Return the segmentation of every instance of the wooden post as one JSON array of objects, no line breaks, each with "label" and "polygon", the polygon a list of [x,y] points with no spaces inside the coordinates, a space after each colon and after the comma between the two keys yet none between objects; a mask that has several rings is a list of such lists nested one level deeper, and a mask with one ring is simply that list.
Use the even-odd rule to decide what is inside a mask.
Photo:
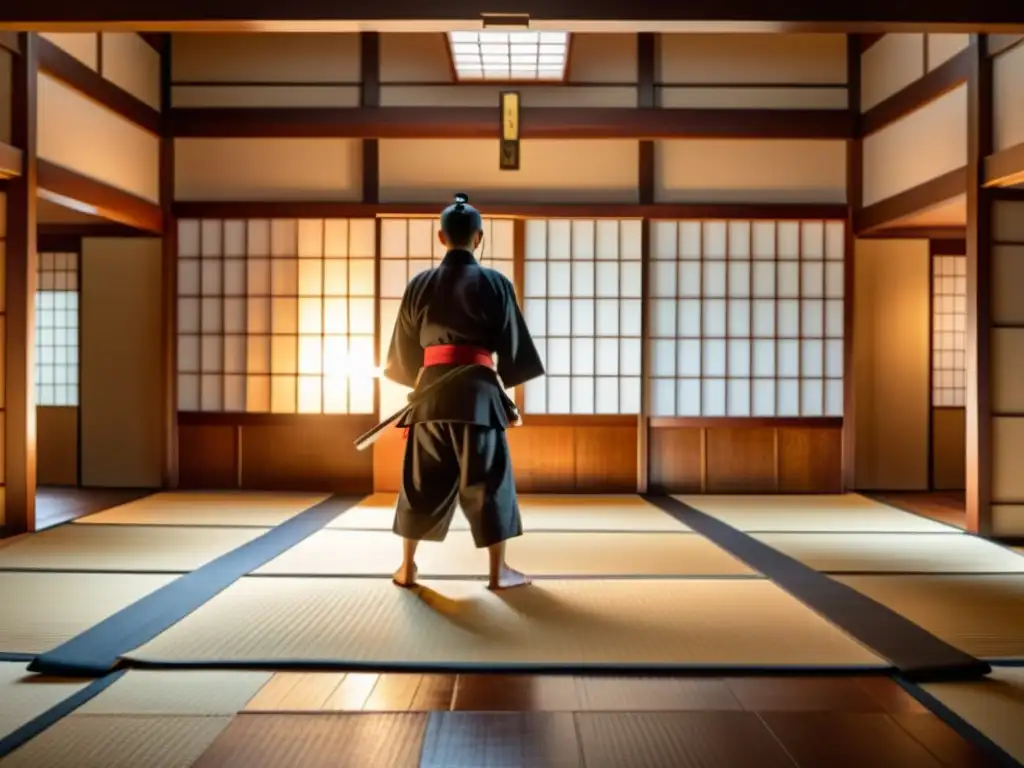
[{"label": "wooden post", "polygon": [[967,360],[966,405],[966,530],[987,537],[992,533],[992,472],[993,466],[991,380],[992,286],[992,236],[993,190],[984,188],[984,166],[993,144],[992,117],[993,113],[992,62],[987,53],[987,35],[971,35],[970,48],[972,58],[968,85],[967,219],[966,232],[967,259],[966,268],[967,313],[966,356]]},{"label": "wooden post", "polygon": [[161,132],[159,152],[159,181],[163,231],[162,242],[162,285],[163,399],[163,455],[162,486],[169,489],[177,488],[179,483],[177,412],[177,280],[178,225],[173,210],[175,192],[175,149],[170,120],[171,109],[172,75],[171,67],[172,47],[171,35],[167,34],[161,55]]},{"label": "wooden post", "polygon": [[19,43],[21,54],[12,58],[12,81],[11,126],[12,143],[22,150],[23,163],[21,175],[10,180],[7,186],[7,239],[5,305],[6,316],[4,405],[5,409],[5,528],[11,533],[35,531],[36,455],[35,365],[35,320],[37,205],[36,121],[37,117],[37,39],[35,33],[21,33]]},{"label": "wooden post", "polygon": [[863,164],[860,102],[861,98],[861,57],[862,41],[860,35],[847,35],[847,71],[848,107],[855,126],[854,137],[847,141],[846,166],[847,196],[847,213],[844,255],[844,321],[842,465],[842,491],[854,490],[855,485],[856,413],[854,365],[855,287],[855,230],[857,214],[862,205]]}]

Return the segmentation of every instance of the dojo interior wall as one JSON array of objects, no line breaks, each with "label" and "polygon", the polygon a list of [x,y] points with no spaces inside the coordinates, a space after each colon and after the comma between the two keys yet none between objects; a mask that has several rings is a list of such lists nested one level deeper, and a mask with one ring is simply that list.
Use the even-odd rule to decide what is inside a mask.
[{"label": "dojo interior wall", "polygon": [[[152,360],[162,347],[159,320],[161,280],[159,268],[160,240],[153,238],[96,239],[60,236],[55,245],[45,237],[46,225],[97,222],[41,199],[39,210],[41,230],[37,271],[36,326],[37,481],[40,485],[120,487],[159,487],[159,434],[161,370],[152,370]],[[159,203],[159,138],[41,70],[37,95],[38,157],[150,202]],[[136,33],[99,33],[48,33],[41,35],[113,85],[155,109],[160,109],[160,55]],[[92,285],[83,292],[85,273],[92,273]]]},{"label": "dojo interior wall", "polygon": [[[527,426],[509,434],[523,490],[625,492],[637,489],[639,439],[648,428],[650,482],[668,490],[820,491],[840,489],[842,414],[829,415],[823,404],[814,417],[745,415],[714,412],[641,420],[637,408],[593,413],[532,411],[526,401]],[[401,440],[397,432],[379,441],[372,456],[351,450],[351,440],[373,423],[379,411],[331,413],[239,412],[182,401],[182,376],[220,375],[223,389],[228,374],[222,370],[182,371],[179,347],[179,472],[185,487],[319,487],[356,492],[395,489]],[[384,139],[379,141],[379,192],[383,203],[443,203],[458,188],[486,207],[486,203],[639,203],[640,144],[633,140],[524,140],[521,171],[504,174],[497,169],[497,141],[458,139]],[[657,52],[658,99],[664,107],[837,109],[847,105],[846,40],[844,35],[662,35]],[[225,229],[234,220],[249,228],[261,216],[244,214],[246,201],[293,203],[276,227],[298,230],[303,202],[359,200],[362,190],[362,154],[359,140],[274,139],[177,139],[174,197],[199,212],[187,225]],[[173,104],[188,107],[357,105],[360,45],[356,35],[303,35],[301,45],[289,35],[173,35]],[[655,197],[658,202],[732,203],[744,213],[732,221],[690,221],[691,225],[750,231],[757,222],[780,224],[758,212],[759,204],[841,204],[847,200],[844,141],[748,140],[658,141],[655,148]],[[521,298],[549,309],[561,300],[637,302],[650,322],[652,278],[636,283],[622,230],[639,244],[654,224],[582,215],[575,221],[516,220],[515,274]],[[455,84],[443,34],[381,34],[381,105],[496,105],[500,86]],[[637,47],[634,35],[574,34],[568,85],[522,87],[524,106],[633,106],[637,96]],[[619,282],[605,295],[574,295],[571,281],[526,295],[527,268],[572,272],[576,260],[597,273],[603,260],[616,262]],[[560,254],[530,256],[527,229],[571,232]],[[605,233],[593,245],[607,253],[614,228],[619,250],[614,258],[574,251],[572,232]],[[621,327],[614,336],[566,337],[568,345],[625,344]],[[284,271],[284,262],[336,258],[321,254],[296,255],[297,244],[276,255]],[[568,387],[582,387],[604,374],[569,372]],[[372,319],[376,345],[389,333],[380,308]],[[378,271],[373,290],[379,305],[386,302],[384,280]],[[220,280],[227,280],[226,253],[182,257],[221,259]],[[802,221],[825,232],[825,223],[812,217],[791,221],[799,233]],[[239,204],[230,217],[217,213],[216,202]],[[299,376],[296,362],[269,375]],[[663,260],[674,268],[687,257],[674,253]],[[304,298],[327,304],[321,287]],[[381,245],[374,254],[382,266],[387,259]],[[211,202],[209,217],[201,216],[202,202]],[[406,254],[406,260],[429,259],[427,254]]]}]

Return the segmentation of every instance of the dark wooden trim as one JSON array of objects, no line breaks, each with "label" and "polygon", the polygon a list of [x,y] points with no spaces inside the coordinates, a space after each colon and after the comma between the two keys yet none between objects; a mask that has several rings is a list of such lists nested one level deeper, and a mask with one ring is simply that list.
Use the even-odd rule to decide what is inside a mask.
[{"label": "dark wooden trim", "polygon": [[[380,106],[381,85],[380,80],[380,34],[375,32],[363,32],[360,36],[361,47],[360,58],[361,71],[360,104],[362,108],[376,108]],[[380,158],[379,141],[375,138],[363,138],[362,143],[362,158],[363,202],[375,204],[379,201],[379,176]]]},{"label": "dark wooden trim", "polygon": [[159,174],[160,218],[164,229],[161,247],[161,272],[162,276],[161,315],[162,388],[161,393],[162,469],[162,485],[166,488],[177,488],[179,484],[179,449],[177,416],[178,396],[177,352],[178,345],[177,330],[178,228],[174,212],[175,180],[175,143],[169,127],[169,116],[172,100],[171,86],[172,60],[171,35],[167,34],[164,39],[161,61],[161,133],[159,151]]},{"label": "dark wooden trim", "polygon": [[857,216],[856,229],[858,236],[937,205],[963,194],[966,190],[967,182],[967,168],[963,167],[949,172],[869,206],[860,209]]},{"label": "dark wooden trim", "polygon": [[855,315],[855,225],[863,199],[863,146],[860,108],[862,79],[861,56],[866,47],[863,36],[851,35],[847,43],[848,108],[855,123],[855,137],[848,140],[846,157],[847,199],[846,229],[844,241],[843,392],[842,477],[841,488],[851,490],[855,487],[856,429],[856,398],[854,369]]},{"label": "dark wooden trim", "polygon": [[97,215],[112,221],[151,232],[161,233],[163,226],[160,206],[144,199],[43,159],[38,159],[38,184],[41,195],[63,205],[70,201],[81,204]]},{"label": "dark wooden trim", "polygon": [[159,135],[161,130],[161,114],[144,102],[115,85],[46,39],[39,37],[39,66],[41,70],[87,96],[112,111],[153,134]]},{"label": "dark wooden trim", "polygon": [[[928,410],[926,426],[927,434],[926,440],[927,452],[926,487],[929,492],[935,490],[934,466],[935,462],[934,385],[935,361],[934,327],[935,311],[934,301],[935,277],[934,264],[936,244],[941,241],[929,241],[928,280],[928,378],[927,389]],[[927,40],[924,46],[927,50]]]},{"label": "dark wooden trim", "polygon": [[[521,114],[521,139],[589,139],[766,138],[847,139],[854,133],[849,110],[715,109],[597,108],[523,108]],[[282,138],[296,137],[347,138],[499,138],[500,122],[498,109],[479,107],[367,107],[363,108],[179,108],[170,110],[174,136],[179,137],[230,138],[245,137]]]},{"label": "dark wooden trim", "polygon": [[18,176],[22,174],[22,151],[16,147],[0,141],[0,178],[8,178]]},{"label": "dark wooden trim", "polygon": [[967,250],[966,237],[957,239],[934,239],[930,240],[929,245],[930,254],[932,257],[939,256],[966,256]]},{"label": "dark wooden trim", "polygon": [[1024,142],[1022,142],[989,155],[984,161],[984,186],[1010,186],[1024,183]]},{"label": "dark wooden trim", "polygon": [[235,412],[207,412],[177,411],[175,418],[178,426],[228,426],[243,427],[266,426],[287,426],[301,424],[305,421],[323,421],[328,420],[341,422],[348,421],[364,423],[377,421],[373,414],[298,414]]},{"label": "dark wooden trim", "polygon": [[6,236],[4,373],[5,377],[4,438],[6,527],[14,533],[34,532],[36,525],[36,426],[34,351],[35,341],[35,296],[37,277],[36,211],[37,207],[37,152],[38,34],[21,33],[18,45],[23,54],[12,59],[11,78],[11,142],[22,149],[24,161],[23,174],[9,180],[7,187]]},{"label": "dark wooden trim", "polygon": [[983,186],[985,161],[992,151],[993,135],[993,59],[987,55],[985,35],[972,34],[969,48],[972,66],[968,83],[968,164],[965,172],[967,187],[967,264],[967,336],[966,340],[967,374],[977,378],[967,383],[966,422],[966,531],[984,536],[992,535],[992,425],[991,376],[992,224],[993,193]]},{"label": "dark wooden trim", "polygon": [[104,35],[102,31],[95,32],[97,51],[97,67],[96,71],[102,78],[104,70]]},{"label": "dark wooden trim", "polygon": [[856,236],[861,239],[917,239],[940,240],[951,240],[962,239],[966,237],[966,229],[962,227],[906,227],[902,227],[878,229],[868,233],[861,233]]},{"label": "dark wooden trim", "polygon": [[144,231],[124,225],[114,223],[50,224],[42,223],[37,226],[38,237],[43,238],[103,238],[122,238],[155,237],[155,233]]},{"label": "dark wooden trim", "polygon": [[865,112],[862,117],[862,127],[863,135],[869,135],[903,118],[967,82],[971,61],[969,49],[965,49],[912,83]]},{"label": "dark wooden trim", "polygon": [[859,44],[857,49],[861,55],[868,50],[875,44],[881,40],[886,35],[883,33],[874,33],[870,34],[866,34],[856,35],[859,39]]},{"label": "dark wooden trim", "polygon": [[[650,433],[648,421],[650,413],[650,333],[648,312],[650,263],[651,257],[651,222],[643,221],[641,236],[641,330],[640,411],[637,418],[637,493],[647,493],[650,483]],[[641,108],[657,108],[659,95],[656,85],[659,37],[652,33],[642,33],[637,36],[637,105]],[[646,205],[653,205],[655,201],[656,177],[656,159],[654,142],[645,140],[639,143],[638,186],[640,203]]]},{"label": "dark wooden trim", "polygon": [[[840,220],[847,217],[846,206],[841,204],[686,204],[661,203],[648,205],[625,203],[545,204],[534,202],[503,202],[499,203],[475,202],[485,215],[513,217],[571,218],[597,218],[712,219],[784,220],[807,219]],[[179,218],[359,218],[377,216],[437,216],[437,203],[378,203],[310,201],[306,202],[226,201],[175,201],[173,208],[174,215]]]},{"label": "dark wooden trim", "polygon": [[37,234],[37,251],[40,253],[72,253],[81,254],[82,240],[82,235],[67,233],[60,234],[54,233],[44,233],[41,225]]},{"label": "dark wooden trim", "polygon": [[[869,0],[806,4],[787,2],[765,5],[744,0],[666,4],[660,0],[607,0],[598,4],[574,0],[520,0],[514,4],[516,16],[528,16],[531,21],[624,21],[656,28],[666,22],[713,22],[720,31],[749,31],[751,23],[783,23],[786,32],[963,32],[978,30],[986,32],[1022,32],[1019,9],[1012,3],[978,3],[966,6]],[[372,6],[324,0],[294,0],[286,4],[253,4],[244,0],[188,0],[172,5],[133,5],[125,0],[94,0],[90,3],[17,3],[5,9],[5,24],[24,28],[78,22],[97,24],[114,21],[141,30],[252,31],[252,22],[315,22],[348,21],[369,25],[387,21],[461,21],[495,14],[493,0],[460,0],[425,5],[419,0],[397,0]]]},{"label": "dark wooden trim", "polygon": [[653,417],[649,419],[649,426],[654,429],[669,428],[689,428],[742,427],[761,428],[784,427],[834,429],[843,427],[844,417]]},{"label": "dark wooden trim", "polygon": [[988,36],[987,56],[993,57],[1006,52],[1024,42],[1024,34],[997,34]]},{"label": "dark wooden trim", "polygon": [[139,36],[155,51],[162,56],[169,50],[170,38],[169,34],[143,32],[138,32]]}]

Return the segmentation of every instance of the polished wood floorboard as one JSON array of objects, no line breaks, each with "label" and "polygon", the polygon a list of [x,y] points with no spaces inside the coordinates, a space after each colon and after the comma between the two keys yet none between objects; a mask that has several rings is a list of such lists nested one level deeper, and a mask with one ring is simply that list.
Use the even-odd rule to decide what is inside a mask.
[{"label": "polished wood floorboard", "polygon": [[[343,673],[277,673],[249,703],[242,717],[293,718],[299,715],[375,716],[387,713],[429,717],[423,733],[421,766],[452,768],[496,766],[647,768],[799,766],[803,768],[861,766],[975,768],[989,764],[981,753],[888,677],[627,677],[484,674],[446,675]],[[324,721],[317,728],[353,729],[348,720]],[[219,753],[233,766],[237,747],[221,747]],[[418,733],[420,720],[409,720],[404,727]],[[271,732],[286,733],[284,726],[273,725]],[[323,735],[329,744],[342,737]],[[372,766],[377,754],[365,756]]]},{"label": "polished wood floorboard", "polygon": [[93,489],[70,487],[44,487],[37,488],[36,497],[36,513],[37,529],[42,530],[91,514],[151,495],[154,491],[135,489]]},{"label": "polished wood floorboard", "polygon": [[966,523],[966,513],[965,496],[963,491],[935,491],[933,492],[895,492],[872,494],[878,500],[910,511],[948,525],[963,529]]}]

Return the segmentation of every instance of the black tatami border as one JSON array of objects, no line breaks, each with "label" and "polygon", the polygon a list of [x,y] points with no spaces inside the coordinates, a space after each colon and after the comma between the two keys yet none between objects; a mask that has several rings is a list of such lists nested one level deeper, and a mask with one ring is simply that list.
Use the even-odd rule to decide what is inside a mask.
[{"label": "black tatami border", "polygon": [[915,682],[897,676],[893,679],[909,694],[964,739],[978,748],[991,760],[993,768],[1022,768],[1023,764],[1003,749],[1003,748],[932,694]]},{"label": "black tatami border", "polygon": [[894,611],[847,586],[780,552],[749,535],[673,497],[645,494],[643,498],[762,574],[781,588],[865,646],[891,662],[904,678],[914,681],[935,681],[979,678],[991,672],[990,665],[948,644]]},{"label": "black tatami border", "polygon": [[80,676],[93,677],[104,675],[118,666],[122,655],[146,643],[200,607],[232,584],[323,528],[334,519],[357,503],[360,497],[330,497],[267,531],[258,537],[163,586],[55,648],[34,658],[29,667],[30,671],[50,675],[72,677]]},{"label": "black tatami border", "polygon": [[105,690],[125,674],[125,670],[116,670],[100,678],[95,679],[78,692],[62,700],[44,712],[5,736],[0,737],[0,759],[2,759],[64,718]]}]

